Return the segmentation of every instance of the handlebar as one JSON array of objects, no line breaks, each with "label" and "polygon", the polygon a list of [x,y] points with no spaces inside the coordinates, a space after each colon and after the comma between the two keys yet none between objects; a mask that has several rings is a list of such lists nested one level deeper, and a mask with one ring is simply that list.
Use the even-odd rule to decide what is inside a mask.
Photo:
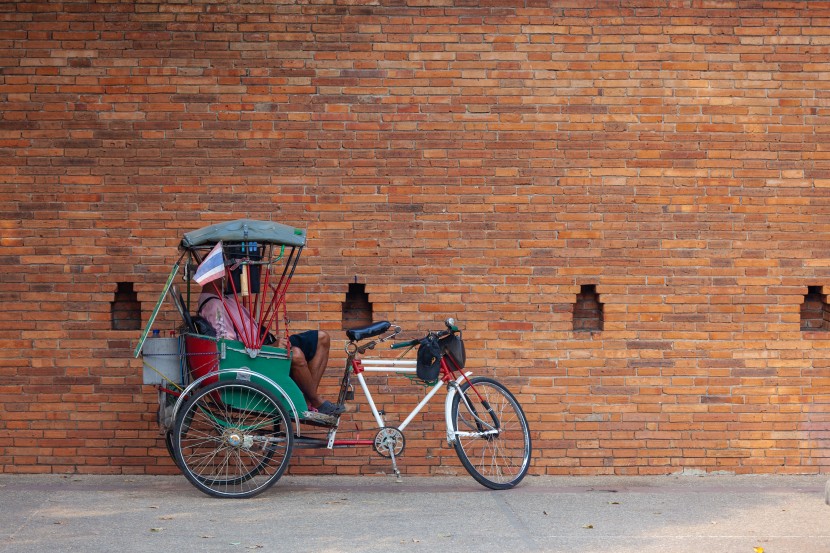
[{"label": "handlebar", "polygon": [[[456,321],[452,318],[445,319],[445,325],[447,326],[447,330],[432,332],[428,334],[435,334],[440,338],[459,331]],[[391,349],[397,349],[409,347],[412,347],[419,344],[426,336],[424,337],[394,344],[391,345]]]},{"label": "handlebar", "polygon": [[405,342],[395,343],[391,345],[391,349],[398,349],[406,347],[410,347],[416,345],[420,342],[421,339],[416,339],[408,341]]},{"label": "handlebar", "polygon": [[[374,349],[376,345],[391,339],[401,332],[401,328],[396,325],[391,325],[387,322],[381,322],[359,330],[349,330],[354,334],[349,335],[350,341],[346,344],[345,351],[350,355],[357,353],[362,354],[369,350]],[[441,338],[460,331],[454,318],[449,318],[444,321],[448,330],[430,332],[425,337],[392,344],[390,349],[398,349],[416,346],[425,338],[430,335],[435,335]],[[358,345],[358,342],[362,339],[382,334],[392,326],[394,330],[389,334],[381,338],[365,343]]]}]

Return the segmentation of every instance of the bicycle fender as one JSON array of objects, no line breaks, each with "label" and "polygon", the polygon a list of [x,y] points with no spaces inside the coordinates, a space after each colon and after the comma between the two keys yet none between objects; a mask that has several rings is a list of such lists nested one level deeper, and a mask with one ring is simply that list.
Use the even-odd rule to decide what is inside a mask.
[{"label": "bicycle fender", "polygon": [[[453,386],[450,386],[445,400],[445,417],[448,445],[452,446],[456,439],[456,437],[452,429],[453,428],[452,417],[452,405],[454,397],[457,392],[457,387]],[[459,385],[468,377],[473,374],[471,372],[467,372],[455,379],[455,384]]]},{"label": "bicycle fender", "polygon": [[250,381],[252,376],[262,380],[274,387],[286,401],[290,409],[295,422],[294,434],[300,436],[300,424],[298,412],[294,404],[286,392],[275,382],[269,378],[259,373],[254,372],[246,367],[242,367],[237,369],[224,369],[204,375],[187,386],[178,397],[173,409],[172,420],[175,424],[179,410],[189,393],[198,387],[205,380],[209,378],[217,378],[221,374],[234,373],[238,379]]}]

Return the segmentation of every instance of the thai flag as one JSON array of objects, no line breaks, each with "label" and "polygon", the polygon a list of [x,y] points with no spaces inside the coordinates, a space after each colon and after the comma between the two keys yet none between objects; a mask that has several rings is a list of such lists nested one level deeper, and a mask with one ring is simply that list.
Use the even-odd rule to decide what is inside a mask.
[{"label": "thai flag", "polygon": [[224,259],[223,254],[222,243],[219,241],[216,245],[205,258],[199,266],[193,278],[197,284],[202,285],[217,279],[223,277],[225,273]]}]

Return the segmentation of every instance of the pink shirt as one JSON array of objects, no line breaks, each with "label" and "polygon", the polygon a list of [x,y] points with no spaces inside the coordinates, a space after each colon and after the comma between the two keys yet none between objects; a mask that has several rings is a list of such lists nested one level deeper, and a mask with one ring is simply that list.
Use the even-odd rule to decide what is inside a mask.
[{"label": "pink shirt", "polygon": [[[198,298],[199,314],[207,320],[217,332],[217,337],[245,341],[242,337],[238,335],[237,330],[243,335],[251,336],[256,334],[255,330],[257,326],[247,309],[243,306],[239,306],[233,296],[225,296],[224,303],[217,295],[202,292]],[[228,310],[224,309],[227,303]],[[240,311],[242,316],[240,319]]]}]

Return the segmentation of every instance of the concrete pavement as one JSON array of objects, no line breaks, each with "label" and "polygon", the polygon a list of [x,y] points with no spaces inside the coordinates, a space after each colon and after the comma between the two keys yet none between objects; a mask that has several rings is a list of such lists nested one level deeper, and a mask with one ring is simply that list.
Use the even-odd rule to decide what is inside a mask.
[{"label": "concrete pavement", "polygon": [[825,504],[825,476],[527,477],[519,487],[505,492],[488,491],[469,478],[406,478],[399,485],[390,477],[285,477],[272,488],[251,500],[219,500],[202,495],[181,476],[44,476],[0,475],[0,552],[191,552],[233,551],[318,552],[493,552],[646,553],[651,552],[830,553],[830,506]]}]

